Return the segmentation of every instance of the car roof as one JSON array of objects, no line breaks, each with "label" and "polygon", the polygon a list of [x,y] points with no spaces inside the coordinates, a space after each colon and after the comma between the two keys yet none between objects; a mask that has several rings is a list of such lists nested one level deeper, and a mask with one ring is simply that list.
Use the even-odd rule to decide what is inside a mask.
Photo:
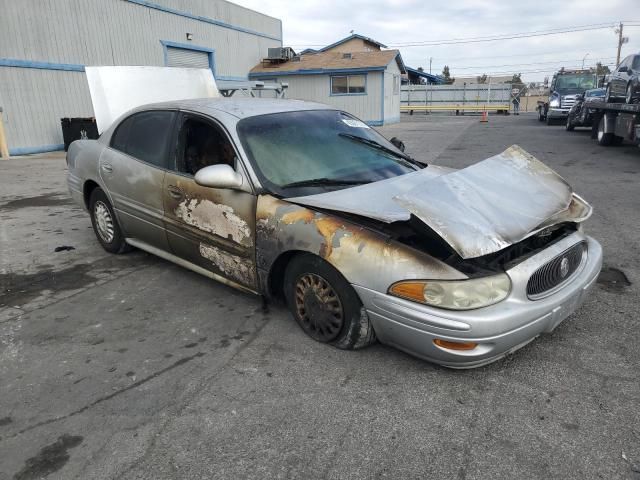
[{"label": "car roof", "polygon": [[187,110],[205,113],[216,113],[214,111],[220,111],[234,116],[240,119],[255,116],[276,113],[315,110],[337,110],[334,108],[324,104],[313,102],[289,99],[280,99],[246,98],[238,97],[240,98],[208,98],[181,100],[151,104],[138,107],[136,110],[142,110],[150,108],[166,108]]}]

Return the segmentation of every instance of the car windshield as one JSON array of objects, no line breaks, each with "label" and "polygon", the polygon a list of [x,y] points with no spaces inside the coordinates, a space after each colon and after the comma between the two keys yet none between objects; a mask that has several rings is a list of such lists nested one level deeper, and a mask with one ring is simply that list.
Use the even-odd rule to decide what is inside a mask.
[{"label": "car windshield", "polygon": [[237,127],[239,137],[253,167],[264,186],[274,193],[286,197],[306,195],[377,181],[401,175],[419,169],[408,157],[398,150],[381,135],[361,121],[343,112],[331,110],[316,110],[278,113],[251,117],[241,120]]},{"label": "car windshield", "polygon": [[582,90],[593,89],[595,86],[595,78],[593,74],[568,74],[566,75],[559,75],[556,80],[556,90],[574,90],[572,89]]}]

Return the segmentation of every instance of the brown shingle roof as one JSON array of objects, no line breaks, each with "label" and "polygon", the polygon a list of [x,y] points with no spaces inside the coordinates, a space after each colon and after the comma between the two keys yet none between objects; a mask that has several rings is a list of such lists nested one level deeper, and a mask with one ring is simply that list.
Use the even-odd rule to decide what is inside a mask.
[{"label": "brown shingle roof", "polygon": [[[292,72],[311,70],[333,70],[371,68],[384,68],[399,55],[399,50],[386,50],[382,51],[360,52],[353,52],[350,58],[344,58],[344,53],[328,52],[323,52],[310,55],[302,55],[299,61],[289,61],[277,64],[265,64],[261,63],[252,68],[249,74],[251,76],[262,73]],[[403,70],[402,61],[398,56],[399,67]]]}]

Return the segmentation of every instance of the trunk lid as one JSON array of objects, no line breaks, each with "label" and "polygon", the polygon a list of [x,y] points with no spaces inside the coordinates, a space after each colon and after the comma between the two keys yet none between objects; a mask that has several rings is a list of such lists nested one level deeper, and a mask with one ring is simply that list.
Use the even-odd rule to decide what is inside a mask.
[{"label": "trunk lid", "polygon": [[207,69],[139,66],[101,66],[99,67],[85,67],[86,74],[98,130],[99,134],[108,129],[111,124],[123,114],[132,109],[147,104],[178,100],[201,98],[215,98],[220,96],[211,70]]}]

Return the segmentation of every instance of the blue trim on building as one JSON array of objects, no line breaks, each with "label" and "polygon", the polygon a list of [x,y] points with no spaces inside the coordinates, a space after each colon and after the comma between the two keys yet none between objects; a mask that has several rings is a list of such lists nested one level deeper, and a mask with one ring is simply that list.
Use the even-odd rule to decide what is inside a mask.
[{"label": "blue trim on building", "polygon": [[215,78],[215,49],[207,47],[164,40],[159,40],[163,47],[164,65],[167,66],[168,60],[168,56],[167,47],[203,52],[208,54],[209,66]]},{"label": "blue trim on building", "polygon": [[[144,0],[124,0],[134,4],[179,16],[233,30],[282,42],[282,32],[279,38],[256,31],[237,26],[218,20],[208,17],[201,16],[178,10]],[[280,27],[282,31],[282,22],[280,22]]]},{"label": "blue trim on building", "polygon": [[85,70],[84,65],[46,62],[5,58],[0,58],[0,66],[22,68],[26,68],[50,70],[69,71],[84,72]]},{"label": "blue trim on building", "polygon": [[437,75],[430,74],[426,72],[422,72],[418,70],[411,67],[405,66],[406,72],[426,79],[433,84],[440,84],[444,83],[444,79],[441,76]]},{"label": "blue trim on building", "polygon": [[59,151],[64,149],[64,144],[54,144],[50,145],[35,146],[23,147],[9,148],[9,155],[14,156],[34,154],[50,152],[55,151]]},{"label": "blue trim on building", "polygon": [[338,69],[305,69],[289,71],[263,72],[265,71],[249,73],[249,78],[277,77],[281,76],[296,75],[306,75],[329,74],[340,74],[365,73],[375,71],[384,71],[387,67],[366,67],[362,68]]},{"label": "blue trim on building", "polygon": [[246,82],[248,80],[246,77],[226,76],[217,76],[216,75],[215,80],[228,81],[242,81]]},{"label": "blue trim on building", "polygon": [[[336,94],[332,93],[332,81],[334,77],[348,77],[352,75],[329,75],[329,92],[330,96],[364,96],[368,95],[368,77],[366,73],[356,74],[357,75],[363,75],[365,79],[365,91],[362,93],[344,93]],[[347,88],[348,86],[348,79],[347,81]]]}]

